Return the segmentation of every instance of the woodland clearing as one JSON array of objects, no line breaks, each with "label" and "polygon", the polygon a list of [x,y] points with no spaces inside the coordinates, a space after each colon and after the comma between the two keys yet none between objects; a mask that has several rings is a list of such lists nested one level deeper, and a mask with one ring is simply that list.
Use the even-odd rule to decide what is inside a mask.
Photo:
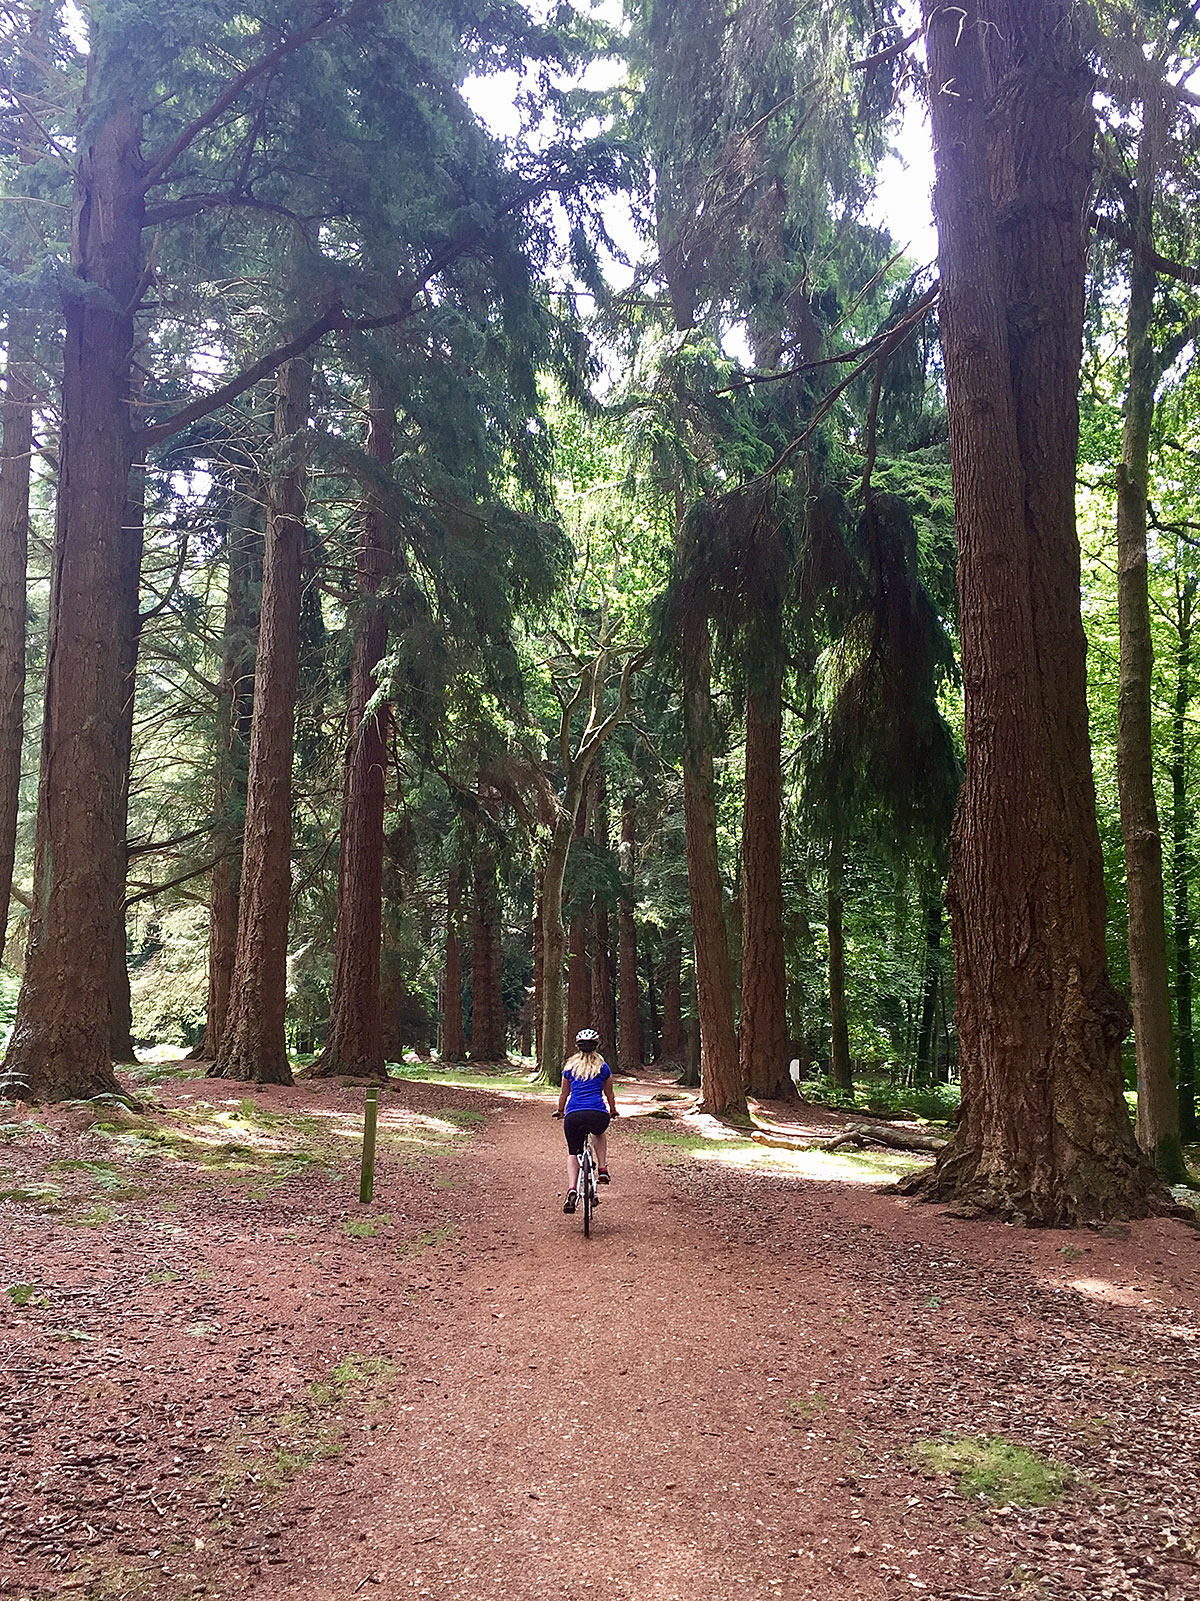
[{"label": "woodland clearing", "polygon": [[[362,1088],[323,1080],[253,1091],[184,1075],[154,1085],[156,1112],[114,1115],[107,1129],[71,1105],[20,1114],[4,1128],[3,1467],[0,1596],[176,1601],[241,1597],[508,1597],[688,1601],[702,1594],[797,1598],[1187,1597],[1200,1579],[1200,1383],[1200,1242],[1184,1224],[1163,1218],[1105,1230],[1032,1230],[968,1218],[879,1188],[921,1157],[771,1150],[690,1111],[691,1097],[664,1080],[622,1081],[613,1174],[591,1242],[561,1210],[561,1135],[545,1098],[513,1076],[435,1083],[393,1078],[383,1097],[375,1200],[356,1201]],[[839,1113],[759,1106],[760,1120],[828,1139]],[[961,1470],[973,1450],[1002,1475],[982,1491]]]}]

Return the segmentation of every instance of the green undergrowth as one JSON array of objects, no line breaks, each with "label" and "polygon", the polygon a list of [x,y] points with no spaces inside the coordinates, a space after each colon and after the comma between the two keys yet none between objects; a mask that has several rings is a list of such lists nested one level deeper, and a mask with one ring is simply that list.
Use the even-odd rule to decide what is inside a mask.
[{"label": "green undergrowth", "polygon": [[891,1182],[925,1164],[925,1157],[901,1151],[842,1149],[832,1152],[817,1148],[790,1150],[764,1146],[726,1131],[701,1132],[644,1118],[630,1119],[627,1127],[632,1136],[653,1149],[665,1165],[679,1165],[687,1161],[710,1161],[751,1171],[769,1171],[819,1181],[881,1184]]},{"label": "green undergrowth", "polygon": [[215,1475],[218,1491],[230,1501],[249,1488],[270,1494],[281,1493],[304,1471],[321,1461],[338,1455],[343,1450],[347,1410],[361,1415],[380,1405],[387,1385],[400,1369],[391,1359],[349,1353],[325,1377],[308,1385],[296,1398],[293,1405],[277,1413],[257,1415],[234,1430],[221,1449]]},{"label": "green undergrowth", "polygon": [[897,1085],[886,1079],[865,1079],[856,1081],[852,1096],[827,1076],[819,1075],[801,1081],[799,1091],[809,1103],[842,1110],[863,1111],[894,1119],[916,1119],[942,1124],[952,1122],[959,1106],[960,1092],[958,1084],[938,1084],[919,1089]]},{"label": "green undergrowth", "polygon": [[499,1091],[507,1091],[544,1096],[557,1095],[557,1090],[534,1081],[529,1072],[518,1070],[490,1069],[456,1064],[445,1068],[423,1062],[388,1065],[389,1076],[396,1082],[410,1081],[443,1084],[448,1086]]},{"label": "green undergrowth", "polygon": [[929,1472],[952,1475],[963,1495],[978,1495],[997,1504],[1019,1507],[1034,1507],[1055,1505],[1077,1480],[1072,1470],[1062,1463],[1029,1450],[1001,1436],[944,1435],[915,1442],[910,1453],[914,1460]]},{"label": "green undergrowth", "polygon": [[404,1243],[397,1247],[396,1256],[411,1258],[423,1254],[455,1239],[458,1231],[454,1224],[443,1224],[423,1233],[414,1240]]}]

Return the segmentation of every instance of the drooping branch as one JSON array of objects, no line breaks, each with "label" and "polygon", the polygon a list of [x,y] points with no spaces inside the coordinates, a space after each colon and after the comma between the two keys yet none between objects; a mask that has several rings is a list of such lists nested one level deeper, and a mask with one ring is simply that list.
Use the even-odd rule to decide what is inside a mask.
[{"label": "drooping branch", "polygon": [[272,71],[285,58],[313,40],[335,21],[347,19],[352,13],[363,9],[379,0],[356,0],[343,15],[335,4],[325,4],[309,26],[285,38],[273,49],[235,77],[220,96],[198,116],[156,157],[152,157],[142,185],[143,193],[147,193],[167,176],[178,157],[208,128],[214,125],[229,109],[249,85]]}]

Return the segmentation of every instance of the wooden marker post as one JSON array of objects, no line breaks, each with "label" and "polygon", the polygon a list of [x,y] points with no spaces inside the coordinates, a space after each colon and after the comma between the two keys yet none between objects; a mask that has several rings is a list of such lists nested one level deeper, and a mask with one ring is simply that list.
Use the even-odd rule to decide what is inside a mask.
[{"label": "wooden marker post", "polygon": [[367,1089],[366,1098],[360,1184],[360,1204],[367,1204],[372,1200],[373,1191],[379,1088],[375,1086]]}]

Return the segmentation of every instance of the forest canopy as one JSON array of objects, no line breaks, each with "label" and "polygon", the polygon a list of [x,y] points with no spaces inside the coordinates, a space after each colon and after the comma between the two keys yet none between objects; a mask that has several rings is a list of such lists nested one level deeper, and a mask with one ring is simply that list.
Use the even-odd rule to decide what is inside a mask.
[{"label": "forest canopy", "polygon": [[[171,1045],[229,1080],[288,1084],[296,1072],[381,1079],[408,1055],[524,1065],[552,1084],[585,1025],[621,1072],[672,1068],[724,1119],[788,1097],[924,1112],[955,1129],[920,1193],[1050,1225],[1170,1211],[1197,1155],[1193,958],[1197,863],[1197,396],[1200,21],[1171,0],[896,0],[500,4],[474,0],[0,3],[0,286],[4,352],[0,468],[0,891],[10,1032],[1,1088],[12,1099],[46,1101],[123,1094],[114,1065]],[[879,173],[919,144],[935,156],[938,260],[916,260],[879,199]]]}]

